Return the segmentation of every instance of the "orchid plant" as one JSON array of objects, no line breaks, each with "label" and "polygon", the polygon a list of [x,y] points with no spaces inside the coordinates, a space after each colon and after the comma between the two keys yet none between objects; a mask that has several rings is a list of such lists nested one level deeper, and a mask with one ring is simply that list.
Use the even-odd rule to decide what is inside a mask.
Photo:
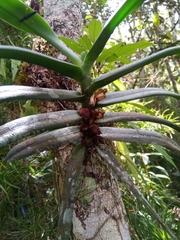
[{"label": "orchid plant", "polygon": [[[107,124],[114,123],[132,121],[146,121],[158,123],[166,125],[180,132],[180,127],[174,123],[157,117],[139,113],[105,112],[102,108],[115,104],[155,96],[168,96],[176,99],[180,99],[180,95],[164,89],[156,88],[145,88],[112,92],[108,92],[104,87],[123,76],[157,60],[165,57],[180,53],[180,47],[173,47],[163,50],[139,60],[133,62],[96,77],[92,78],[92,70],[94,63],[101,57],[104,61],[105,57],[103,50],[112,33],[115,29],[125,18],[139,7],[145,1],[141,0],[127,0],[105,25],[100,32],[95,30],[92,35],[94,40],[92,45],[88,51],[79,44],[67,39],[60,39],[53,31],[46,21],[34,11],[18,0],[8,0],[0,2],[0,15],[3,20],[16,27],[29,33],[42,37],[68,58],[70,62],[65,62],[49,56],[24,48],[12,46],[0,45],[0,58],[9,59],[16,59],[22,61],[39,65],[57,72],[73,79],[80,85],[81,90],[77,91],[56,89],[40,88],[16,85],[0,86],[0,102],[18,101],[25,100],[52,100],[78,102],[81,104],[80,110],[67,110],[33,115],[20,118],[6,123],[0,127],[0,148],[19,140],[23,139],[22,142],[14,146],[7,154],[5,158],[8,162],[21,159],[43,151],[61,146],[70,143],[76,143],[68,166],[69,172],[68,178],[72,180],[67,181],[69,188],[74,188],[73,182],[77,182],[78,177],[82,164],[84,158],[85,150],[88,151],[89,147],[93,146],[100,155],[108,164],[118,179],[122,181],[132,192],[138,199],[167,231],[172,239],[177,239],[169,228],[163,222],[159,216],[152,208],[129,176],[123,169],[116,157],[103,143],[103,139],[107,139],[113,141],[130,142],[161,145],[176,151],[180,151],[180,146],[171,139],[158,133],[153,131],[106,126]],[[75,191],[68,191],[74,198]],[[66,211],[61,211],[61,220]],[[24,140],[25,136],[29,139]]]}]

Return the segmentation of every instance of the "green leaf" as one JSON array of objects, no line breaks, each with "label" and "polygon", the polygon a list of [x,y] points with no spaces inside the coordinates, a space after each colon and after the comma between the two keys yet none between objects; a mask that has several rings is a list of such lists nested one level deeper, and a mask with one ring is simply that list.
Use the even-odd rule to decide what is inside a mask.
[{"label": "green leaf", "polygon": [[154,26],[158,27],[160,24],[160,22],[159,17],[157,13],[154,13],[153,16],[153,22]]},{"label": "green leaf", "polygon": [[[12,201],[9,199],[9,195],[3,186],[0,184],[0,188],[6,195],[9,201]],[[14,187],[14,186],[13,185],[13,187]]]},{"label": "green leaf", "polygon": [[11,67],[12,77],[12,81],[14,81],[17,73],[18,73],[19,69],[19,66],[21,62],[17,60],[11,59]]},{"label": "green leaf", "polygon": [[79,55],[85,50],[79,45],[81,44],[79,44],[75,41],[71,39],[64,37],[60,36],[59,39],[60,39],[70,48],[75,52],[79,54]]},{"label": "green leaf", "polygon": [[8,46],[4,46],[0,45],[0,58],[10,59],[14,59],[23,61],[39,65],[55,71],[62,74],[70,77],[80,82],[83,76],[82,69],[79,67],[70,63],[56,59],[28,49],[17,47]]},{"label": "green leaf", "polygon": [[124,19],[141,5],[144,1],[145,0],[127,0],[117,11],[107,23],[99,35],[89,52],[86,57],[84,61],[83,68],[85,72],[89,73],[92,66],[94,62],[95,62],[99,55],[102,51],[106,43],[115,29]]},{"label": "green leaf", "polygon": [[124,84],[121,80],[114,80],[116,81],[112,81],[114,82],[112,83],[116,90],[119,91],[126,90],[126,88]]},{"label": "green leaf", "polygon": [[[66,56],[75,64],[80,66],[81,65],[81,61],[79,57],[71,50],[61,41],[59,39],[45,20],[37,13],[26,19],[25,18],[30,14],[34,12],[32,9],[20,1],[18,0],[6,0],[4,1],[0,1],[0,16],[2,19],[15,27],[35,35],[40,36],[45,39],[54,46]],[[26,20],[22,21],[23,17],[24,19]]]},{"label": "green leaf", "polygon": [[117,149],[119,153],[120,156],[122,154],[125,158],[127,162],[128,168],[131,172],[135,179],[138,181],[138,171],[136,166],[133,162],[132,157],[131,159],[129,151],[126,144],[127,143],[117,141],[116,144]]},{"label": "green leaf", "polygon": [[92,44],[88,36],[86,35],[85,35],[79,39],[78,42],[84,49],[85,50],[89,50],[91,48]]},{"label": "green leaf", "polygon": [[2,75],[5,79],[6,77],[6,63],[4,59],[0,59],[0,75]]},{"label": "green leaf", "polygon": [[176,168],[174,169],[177,169],[178,171],[178,169],[172,158],[166,151],[163,147],[158,145],[154,145],[155,149],[160,153],[161,153],[164,158],[171,164],[174,165],[172,166]]},{"label": "green leaf", "polygon": [[173,47],[167,48],[163,50],[153,54],[144,58],[123,66],[117,69],[111,71],[98,77],[99,78],[94,79],[91,85],[86,90],[86,94],[88,94],[90,96],[98,89],[103,87],[107,85],[117,79],[125,75],[138,69],[139,68],[158,60],[161,58],[168,57],[166,56],[176,55],[180,53],[180,46],[176,47]]},{"label": "green leaf", "polygon": [[[165,174],[163,175],[169,176],[169,175],[165,168],[164,168],[160,166],[154,166],[153,164],[152,168],[155,168],[159,170]],[[151,168],[150,166],[149,170]],[[160,155],[162,155],[161,153]]]},{"label": "green leaf", "polygon": [[26,101],[24,105],[23,104],[24,111],[21,112],[21,116],[27,116],[38,113],[37,107],[31,105],[31,100],[27,100],[29,101]]},{"label": "green leaf", "polygon": [[129,64],[131,61],[125,56],[120,56],[118,60],[123,63],[125,64]]},{"label": "green leaf", "polygon": [[98,20],[92,19],[94,20],[90,21],[89,26],[88,24],[89,35],[92,42],[94,43],[96,39],[100,33],[100,32],[102,29],[102,25],[100,21]]},{"label": "green leaf", "polygon": [[[138,108],[142,111],[151,115],[156,115],[152,112],[154,111],[152,111],[148,108],[144,106],[140,103],[134,102],[128,102],[125,104],[131,105]],[[153,101],[148,101],[151,102]]]},{"label": "green leaf", "polygon": [[114,61],[118,59],[121,60],[121,57],[124,57],[129,56],[135,53],[136,53],[137,49],[139,48],[143,49],[153,45],[153,44],[147,41],[143,40],[142,41],[132,44],[125,45],[125,46],[120,43],[108,49],[105,49],[102,53],[97,59],[97,62],[107,61],[110,62]]},{"label": "green leaf", "polygon": [[161,174],[157,174],[156,172],[156,174],[152,172],[149,171],[150,176],[151,174],[151,178],[153,178],[159,179],[160,178],[169,179],[169,177],[165,175]]}]

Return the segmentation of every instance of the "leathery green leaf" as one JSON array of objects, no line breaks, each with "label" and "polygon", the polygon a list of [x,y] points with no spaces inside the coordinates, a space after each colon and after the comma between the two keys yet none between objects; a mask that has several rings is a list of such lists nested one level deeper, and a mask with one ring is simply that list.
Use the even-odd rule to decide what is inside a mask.
[{"label": "leathery green leaf", "polygon": [[121,67],[104,74],[93,80],[92,84],[86,89],[86,93],[90,96],[98,89],[103,87],[123,76],[138,69],[139,68],[149,64],[162,58],[169,56],[175,55],[180,53],[180,46],[176,46],[178,47],[173,47],[167,48],[161,51],[155,53],[142,59],[136,61],[126,65],[124,65]]},{"label": "leathery green leaf", "polygon": [[80,114],[79,116],[78,111],[74,110],[64,110],[66,111],[54,112],[53,112],[38,114],[30,116],[22,117],[18,119],[11,121],[0,126],[0,147],[2,147],[20,139],[21,139],[30,135],[38,134],[45,131],[54,129],[67,127],[79,123],[81,119]]},{"label": "leathery green leaf", "polygon": [[8,46],[4,46],[0,45],[0,58],[10,59],[14,59],[27,62],[34,64],[36,64],[47,68],[70,77],[80,82],[83,76],[82,69],[79,67],[73,64],[63,61],[61,61],[55,58],[48,56],[42,54],[31,50],[19,47]]},{"label": "leathery green leaf", "polygon": [[77,145],[73,151],[67,167],[66,170],[64,182],[65,182],[66,186],[63,190],[62,197],[60,213],[58,224],[58,239],[69,239],[70,234],[72,225],[73,211],[74,201],[76,190],[77,183],[79,176],[81,173],[82,166],[84,158],[85,148],[85,146],[80,143],[80,144]]},{"label": "leathery green leaf", "polygon": [[32,99],[37,100],[54,100],[69,101],[73,101],[82,102],[83,100],[83,95],[79,92],[69,90],[61,89],[55,89],[45,88],[33,87],[17,85],[6,85],[4,86],[0,86],[0,103],[3,102],[13,101],[28,100]]},{"label": "leathery green leaf", "polygon": [[32,9],[20,1],[18,0],[7,0],[3,1],[0,1],[0,18],[12,25],[20,29],[35,35],[40,36],[46,40],[54,46],[66,56],[75,64],[80,66],[81,65],[81,61],[79,57],[61,41],[59,39],[48,24],[39,14],[34,12],[33,9]]},{"label": "leathery green leaf", "polygon": [[111,105],[117,103],[125,102],[137,99],[145,98],[153,96],[169,96],[173,97],[177,99],[180,99],[180,94],[174,93],[164,89],[158,88],[139,88],[141,89],[136,89],[121,91],[108,93],[105,98],[97,103],[97,106],[100,107]]},{"label": "leathery green leaf", "polygon": [[128,129],[122,128],[104,127],[100,127],[101,135],[101,137],[111,140],[115,141],[128,142],[132,142],[144,144],[154,144],[164,146],[168,148],[170,148],[180,152],[180,146],[175,142],[169,138],[158,133],[157,132],[144,130],[138,129]]},{"label": "leathery green leaf", "polygon": [[5,161],[8,161],[19,160],[26,157],[30,156],[34,154],[38,154],[43,151],[57,147],[63,146],[67,144],[71,143],[79,139],[80,139],[82,134],[80,132],[79,127],[74,126],[72,127],[68,127],[46,133],[44,133],[30,139],[24,141],[15,146],[10,150],[5,158]]}]

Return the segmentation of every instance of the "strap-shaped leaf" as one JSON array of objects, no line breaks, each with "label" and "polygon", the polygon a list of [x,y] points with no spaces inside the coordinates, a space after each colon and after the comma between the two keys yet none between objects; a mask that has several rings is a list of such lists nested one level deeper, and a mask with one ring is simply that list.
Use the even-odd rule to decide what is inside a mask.
[{"label": "strap-shaped leaf", "polygon": [[123,66],[117,69],[111,71],[98,77],[99,78],[94,79],[92,83],[89,88],[86,89],[86,93],[90,96],[98,89],[103,87],[123,76],[140,68],[153,62],[165,57],[178,54],[180,53],[180,46],[176,46],[178,47],[171,47],[158,52],[146,57],[143,59],[138,60],[134,62]]},{"label": "strap-shaped leaf", "polygon": [[27,140],[17,145],[10,150],[5,158],[5,161],[11,161],[24,158],[30,156],[34,154],[38,154],[43,151],[57,147],[63,146],[65,145],[73,142],[80,138],[82,134],[80,132],[79,127],[69,127],[58,130],[57,130],[50,132],[41,134],[33,138]]},{"label": "strap-shaped leaf", "polygon": [[111,127],[100,127],[101,135],[101,137],[111,140],[117,141],[128,142],[132,142],[148,144],[155,144],[165,146],[165,147],[173,149],[177,151],[180,151],[180,146],[175,142],[169,138],[162,135],[158,133],[157,132],[144,130],[136,129],[117,128]]},{"label": "strap-shaped leaf", "polygon": [[133,181],[127,173],[125,172],[120,163],[111,151],[104,145],[98,145],[100,146],[96,146],[96,148],[98,152],[101,156],[108,164],[112,170],[121,182],[124,183],[125,186],[128,187],[133,194],[146,208],[150,214],[151,215],[158,221],[169,234],[173,240],[177,240],[176,236],[173,233],[167,225],[163,222],[161,218],[151,206],[148,201],[144,198],[143,194],[140,192],[139,188],[135,185]]},{"label": "strap-shaped leaf", "polygon": [[0,46],[0,58],[9,59],[14,59],[31,63],[36,64],[55,71],[62,74],[72,78],[80,82],[83,76],[81,68],[77,66],[70,63],[61,61],[52,57],[44,55],[35,51],[23,48],[10,46]]},{"label": "strap-shaped leaf", "polygon": [[118,103],[125,102],[133,100],[138,99],[155,96],[169,96],[173,97],[177,99],[180,99],[180,94],[174,93],[164,89],[158,88],[142,88],[138,89],[134,89],[130,90],[120,91],[109,93],[105,96],[107,97],[97,103],[97,107],[102,107]]},{"label": "strap-shaped leaf", "polygon": [[[45,39],[54,46],[61,52],[71,60],[71,62],[75,64],[80,66],[81,65],[81,61],[79,57],[61,41],[58,38],[46,21],[37,13],[32,15],[33,10],[22,2],[18,0],[7,0],[3,1],[1,0],[0,3],[0,18],[12,25],[25,31],[34,34],[38,36],[40,36]],[[27,17],[30,16],[32,17]]]},{"label": "strap-shaped leaf", "polygon": [[81,95],[81,93],[75,91],[56,89],[42,88],[36,87],[32,87],[16,85],[8,85],[4,86],[0,86],[0,103],[3,102],[21,100],[28,100],[32,99],[37,100],[51,100],[70,101],[75,101],[79,102],[83,101],[83,95]]},{"label": "strap-shaped leaf", "polygon": [[176,124],[166,120],[162,119],[158,117],[152,116],[145,114],[129,112],[114,112],[110,113],[105,113],[104,117],[100,119],[96,120],[96,123],[100,124],[113,123],[121,122],[138,121],[144,121],[158,123],[168,126],[178,131],[180,131],[180,126],[176,125]]},{"label": "strap-shaped leaf", "polygon": [[35,134],[39,134],[40,132],[44,132],[48,130],[52,130],[54,129],[61,128],[76,124],[80,121],[81,117],[80,116],[76,110],[65,110],[67,111],[54,112],[44,113],[20,118],[7,123],[1,126],[0,127],[0,147],[2,147],[8,144],[20,139],[29,135]]},{"label": "strap-shaped leaf", "polygon": [[60,209],[60,213],[58,225],[58,239],[69,239],[72,224],[73,210],[75,199],[75,195],[77,183],[79,177],[81,173],[82,164],[84,159],[85,148],[80,142],[73,151],[67,167],[65,176],[64,180],[65,184],[66,187],[63,188],[62,199]]}]

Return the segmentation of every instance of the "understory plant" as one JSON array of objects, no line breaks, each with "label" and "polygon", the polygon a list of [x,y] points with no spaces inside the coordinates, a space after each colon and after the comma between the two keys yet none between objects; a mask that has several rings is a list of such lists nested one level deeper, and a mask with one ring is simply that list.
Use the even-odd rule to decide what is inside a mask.
[{"label": "understory plant", "polygon": [[[100,31],[96,27],[90,34],[93,44],[90,45],[89,50],[83,48],[82,43],[86,38],[81,38],[81,42],[77,43],[69,39],[59,38],[52,30],[45,20],[36,13],[21,2],[16,0],[0,1],[0,15],[2,19],[10,24],[27,32],[43,38],[68,58],[70,62],[65,62],[49,56],[24,48],[12,46],[0,45],[0,58],[5,59],[14,59],[39,65],[55,71],[73,79],[80,85],[80,91],[32,87],[16,85],[8,85],[0,86],[0,103],[13,101],[34,100],[52,100],[76,102],[81,104],[80,110],[67,110],[33,115],[24,117],[11,121],[0,126],[0,147],[2,148],[17,141],[22,141],[10,149],[5,158],[5,161],[9,162],[22,159],[41,152],[71,143],[75,146],[71,156],[71,160],[68,164],[66,177],[68,194],[65,194],[62,205],[59,219],[61,226],[65,226],[68,230],[65,234],[69,234],[71,224],[69,220],[73,210],[72,205],[68,205],[68,199],[73,199],[75,195],[76,185],[85,154],[89,151],[96,151],[107,163],[119,181],[120,180],[146,208],[151,215],[162,225],[172,239],[177,239],[169,227],[164,224],[160,217],[141,193],[130,177],[123,169],[115,154],[105,145],[104,140],[139,143],[160,145],[172,149],[176,151],[180,151],[180,146],[171,139],[154,131],[143,130],[134,128],[123,128],[117,127],[113,124],[123,122],[144,121],[157,123],[165,125],[177,131],[180,131],[180,127],[174,123],[157,117],[146,114],[129,112],[106,112],[101,108],[130,101],[155,96],[168,96],[176,99],[180,99],[180,95],[164,89],[156,88],[144,88],[120,91],[107,91],[106,86],[123,76],[136,70],[161,58],[180,53],[180,47],[173,47],[165,49],[139,60],[124,65],[106,73],[92,76],[94,64],[104,61],[113,56],[115,50],[117,54],[116,58],[123,58],[121,46],[117,44],[116,48],[109,50],[103,50],[106,44],[114,30],[125,18],[139,7],[145,1],[141,0],[127,0],[117,11]],[[28,140],[24,140],[27,136]]]}]

